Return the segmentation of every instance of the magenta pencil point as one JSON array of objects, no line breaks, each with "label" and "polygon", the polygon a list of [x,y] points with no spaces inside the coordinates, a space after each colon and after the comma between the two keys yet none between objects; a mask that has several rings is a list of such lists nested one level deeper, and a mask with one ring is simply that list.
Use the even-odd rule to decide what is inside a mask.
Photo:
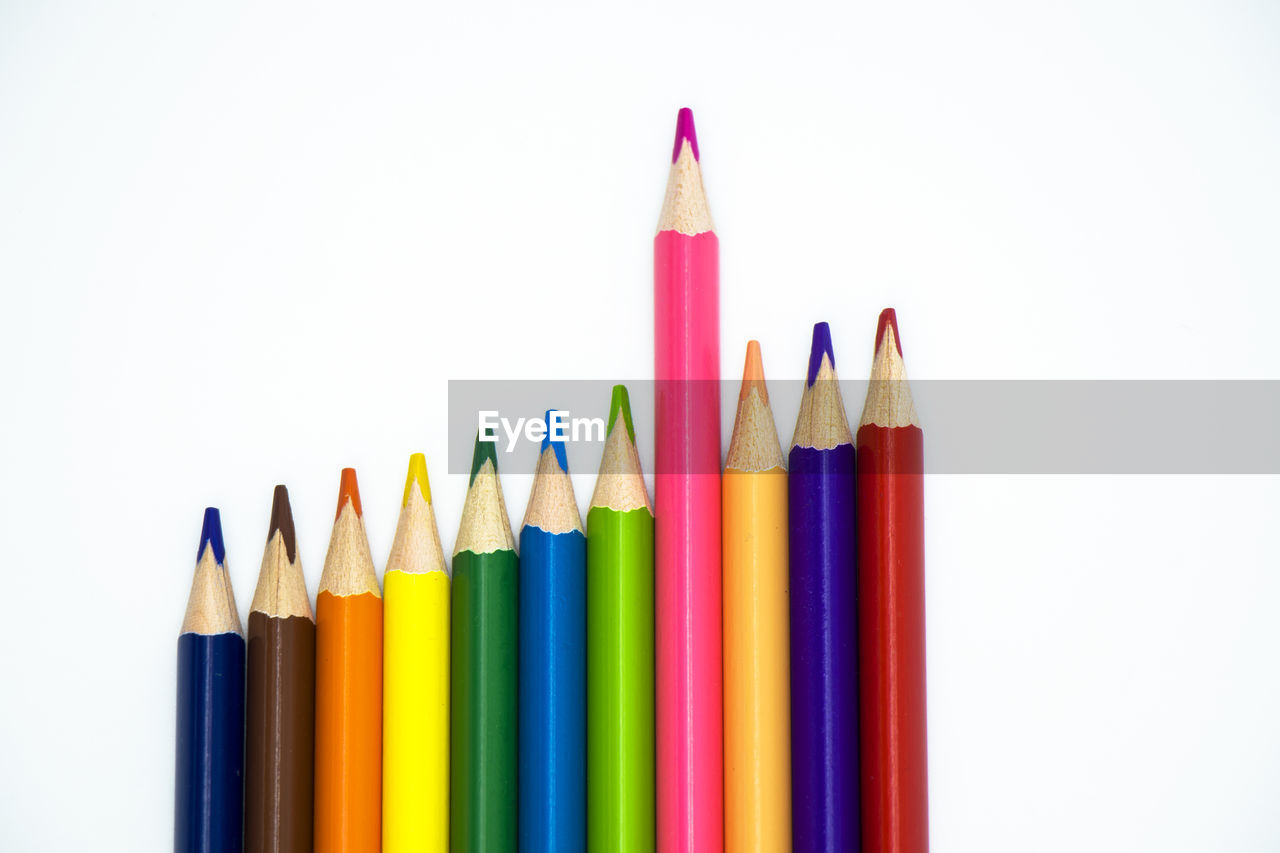
[{"label": "magenta pencil point", "polygon": [[677,162],[685,140],[689,142],[694,159],[700,161],[700,155],[692,110],[686,107],[680,109],[678,114],[674,146],[672,157],[672,163]]}]

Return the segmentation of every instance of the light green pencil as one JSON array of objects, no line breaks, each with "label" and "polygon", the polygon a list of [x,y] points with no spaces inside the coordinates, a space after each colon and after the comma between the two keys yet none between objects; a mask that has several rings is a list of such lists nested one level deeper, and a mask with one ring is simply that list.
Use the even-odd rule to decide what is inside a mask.
[{"label": "light green pencil", "polygon": [[605,449],[587,518],[587,797],[588,849],[635,853],[652,853],[655,847],[654,686],[654,515],[641,470],[626,386],[618,385],[613,388]]}]

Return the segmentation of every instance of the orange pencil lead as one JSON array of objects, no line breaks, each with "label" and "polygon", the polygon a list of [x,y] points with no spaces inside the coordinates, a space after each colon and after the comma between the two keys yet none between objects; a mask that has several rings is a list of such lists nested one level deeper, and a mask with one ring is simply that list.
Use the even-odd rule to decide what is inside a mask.
[{"label": "orange pencil lead", "polygon": [[758,341],[750,340],[747,345],[743,375],[739,401],[745,401],[753,388],[759,393],[763,403],[768,404],[769,400],[765,380],[760,346]]},{"label": "orange pencil lead", "polygon": [[362,518],[362,509],[355,468],[344,468],[341,472],[339,495],[335,519],[340,515],[345,504],[349,501],[357,515]]}]

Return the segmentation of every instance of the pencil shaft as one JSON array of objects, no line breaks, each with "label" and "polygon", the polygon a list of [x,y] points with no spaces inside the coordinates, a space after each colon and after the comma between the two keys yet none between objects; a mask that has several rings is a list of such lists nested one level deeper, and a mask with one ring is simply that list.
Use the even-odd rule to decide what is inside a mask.
[{"label": "pencil shaft", "polygon": [[338,596],[321,589],[316,604],[316,750],[314,816],[316,853],[378,853],[381,841],[382,663],[383,616],[382,599],[372,593]]},{"label": "pencil shaft", "polygon": [[310,618],[295,616],[280,618],[251,610],[248,622],[248,653],[245,818],[245,850],[249,853],[309,853],[313,848],[313,795],[315,687],[315,625]]},{"label": "pencil shaft", "polygon": [[927,775],[922,431],[916,426],[889,428],[864,424],[857,433],[859,468],[857,476],[858,517],[861,729],[863,848],[894,853],[924,853],[928,848],[928,794]]},{"label": "pencil shaft", "polygon": [[449,751],[450,582],[444,570],[417,573],[390,570],[385,574],[383,801],[383,853],[442,853],[448,849]]},{"label": "pencil shaft", "polygon": [[509,853],[517,848],[517,560],[514,551],[505,549],[482,554],[466,551],[457,553],[453,561],[451,668],[451,717],[450,848],[453,853]]},{"label": "pencil shaft", "polygon": [[729,853],[789,850],[791,841],[790,713],[789,700],[787,477],[781,468],[749,472],[727,468],[723,481],[724,533],[725,791],[725,846]]},{"label": "pencil shaft", "polygon": [[859,850],[857,642],[854,518],[855,447],[847,443],[828,449],[795,446],[789,454],[791,689],[793,803],[798,804],[793,816],[793,843],[796,853],[848,853]]},{"label": "pencil shaft", "polygon": [[668,230],[655,237],[655,377],[656,452],[655,493],[656,613],[657,849],[663,853],[714,853],[723,847],[723,758],[721,646],[719,344],[718,239],[711,230],[692,235]]},{"label": "pencil shaft", "polygon": [[245,691],[245,641],[238,633],[206,634],[182,633],[178,641],[178,662],[175,809],[175,853],[241,853],[242,843]]},{"label": "pencil shaft", "polygon": [[585,850],[586,815],[585,624],[586,539],[580,531],[552,534],[527,524],[520,532],[519,627],[519,791],[519,850],[531,853],[573,853]]},{"label": "pencil shaft", "polygon": [[654,518],[646,507],[623,512],[593,506],[587,516],[587,560],[588,762],[588,849],[633,853],[653,853],[655,835],[654,738]]}]

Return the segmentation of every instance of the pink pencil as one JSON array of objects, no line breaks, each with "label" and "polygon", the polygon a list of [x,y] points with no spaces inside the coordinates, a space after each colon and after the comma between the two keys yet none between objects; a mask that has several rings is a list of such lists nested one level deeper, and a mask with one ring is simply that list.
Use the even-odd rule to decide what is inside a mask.
[{"label": "pink pencil", "polygon": [[693,113],[687,107],[679,112],[670,176],[654,246],[656,420],[655,513],[657,853],[719,853],[723,848],[723,818],[719,364],[719,294],[718,243],[703,190]]}]

